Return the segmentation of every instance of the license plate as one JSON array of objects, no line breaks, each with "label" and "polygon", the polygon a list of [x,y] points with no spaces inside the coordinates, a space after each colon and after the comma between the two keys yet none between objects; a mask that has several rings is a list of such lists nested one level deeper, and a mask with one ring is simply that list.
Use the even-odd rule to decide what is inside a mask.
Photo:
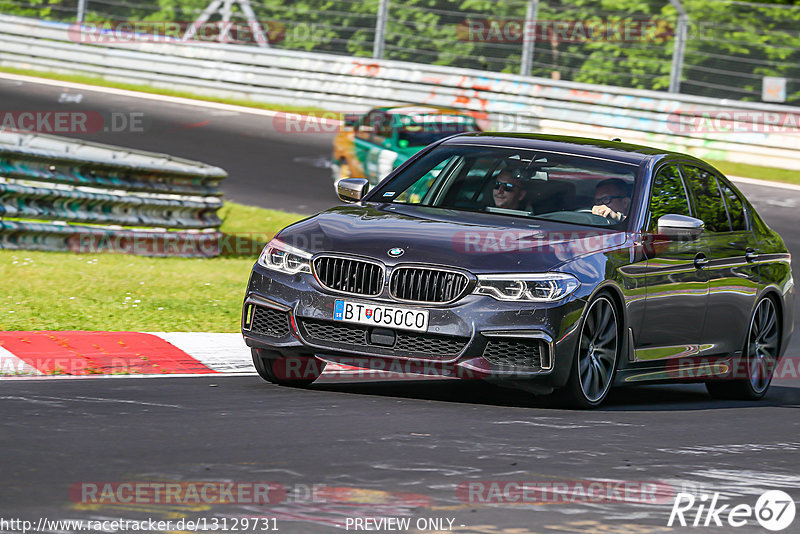
[{"label": "license plate", "polygon": [[399,329],[419,331],[427,331],[429,315],[428,310],[423,310],[401,307],[367,304],[343,300],[335,300],[333,319],[337,321]]}]

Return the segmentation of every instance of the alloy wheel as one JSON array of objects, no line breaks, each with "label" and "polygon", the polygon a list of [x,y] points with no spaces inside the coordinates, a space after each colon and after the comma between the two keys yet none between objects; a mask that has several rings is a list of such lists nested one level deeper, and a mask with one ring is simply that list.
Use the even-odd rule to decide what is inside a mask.
[{"label": "alloy wheel", "polygon": [[582,327],[578,357],[578,366],[580,386],[584,395],[589,402],[597,402],[604,397],[611,384],[615,368],[618,349],[618,328],[616,315],[613,304],[605,297],[600,297],[591,304]]},{"label": "alloy wheel", "polygon": [[748,380],[755,393],[760,394],[766,390],[770,383],[777,359],[779,340],[779,328],[776,311],[773,303],[769,298],[765,298],[759,304],[753,316],[748,337],[746,360]]}]

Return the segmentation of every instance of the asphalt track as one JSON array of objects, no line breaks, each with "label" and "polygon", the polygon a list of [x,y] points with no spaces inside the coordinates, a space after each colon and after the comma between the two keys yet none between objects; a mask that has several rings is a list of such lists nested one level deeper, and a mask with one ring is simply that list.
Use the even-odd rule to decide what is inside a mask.
[{"label": "asphalt track", "polygon": [[[0,519],[133,519],[176,520],[182,517],[229,519],[224,532],[237,532],[231,520],[238,517],[274,517],[280,532],[340,532],[348,518],[385,517],[441,520],[459,532],[519,534],[553,532],[613,533],[700,532],[766,532],[753,520],[743,527],[666,527],[675,491],[686,490],[698,498],[719,492],[721,504],[754,504],[762,492],[779,488],[800,499],[800,417],[800,380],[785,380],[774,384],[765,400],[755,403],[711,401],[700,385],[652,386],[613,391],[607,406],[592,412],[565,411],[550,406],[547,400],[477,382],[441,380],[357,383],[329,379],[306,390],[275,387],[253,376],[143,379],[23,380],[0,382]],[[98,132],[86,138],[207,161],[230,171],[224,187],[228,199],[261,206],[310,213],[336,203],[324,164],[332,134],[283,134],[268,117],[0,80],[0,109],[23,111],[64,109],[144,113],[144,132]],[[267,505],[124,502],[97,504],[70,493],[77,483],[152,482],[272,482],[288,490],[288,498]],[[639,494],[642,502],[581,499],[575,490],[563,498],[525,498],[515,503],[515,494],[458,493],[469,482],[510,481],[574,484],[588,480],[655,482],[660,489],[654,498]],[[797,212],[800,192],[754,186],[742,187],[769,223],[783,235],[796,257],[800,252]],[[0,521],[0,532],[21,532]],[[49,532],[79,530],[50,525]],[[800,356],[796,340],[788,351]],[[800,518],[785,532],[796,531]]]}]

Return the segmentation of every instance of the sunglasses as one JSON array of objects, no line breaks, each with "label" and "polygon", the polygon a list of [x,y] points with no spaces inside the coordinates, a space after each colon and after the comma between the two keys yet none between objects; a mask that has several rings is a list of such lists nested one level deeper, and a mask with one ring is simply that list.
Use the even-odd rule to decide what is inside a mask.
[{"label": "sunglasses", "polygon": [[494,188],[496,191],[501,189],[510,193],[513,193],[517,189],[518,185],[511,183],[507,182],[495,181]]},{"label": "sunglasses", "polygon": [[619,199],[628,198],[625,196],[603,196],[605,197],[596,198],[594,201],[594,205],[606,205],[613,201],[615,199]]}]

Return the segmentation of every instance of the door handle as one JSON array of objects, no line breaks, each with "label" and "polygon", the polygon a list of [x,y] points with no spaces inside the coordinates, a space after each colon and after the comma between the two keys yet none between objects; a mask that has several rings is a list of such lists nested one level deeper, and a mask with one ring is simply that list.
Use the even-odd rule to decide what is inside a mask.
[{"label": "door handle", "polygon": [[753,262],[757,260],[759,256],[759,255],[754,249],[750,248],[748,248],[745,252],[745,258],[747,262]]},{"label": "door handle", "polygon": [[695,257],[694,261],[694,265],[697,269],[701,269],[708,265],[709,261],[704,253],[698,253]]}]

